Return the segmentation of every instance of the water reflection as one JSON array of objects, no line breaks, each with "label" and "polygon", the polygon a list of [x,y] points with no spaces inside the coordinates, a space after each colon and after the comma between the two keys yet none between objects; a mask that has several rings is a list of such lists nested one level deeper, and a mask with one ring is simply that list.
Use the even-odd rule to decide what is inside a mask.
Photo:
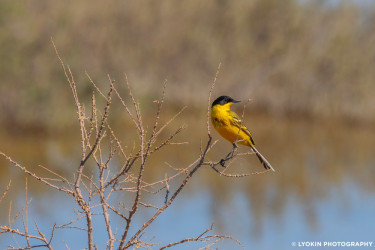
[{"label": "water reflection", "polygon": [[[296,230],[289,227],[288,219],[295,214],[308,224],[305,234],[324,232],[325,218],[320,215],[326,208],[332,212],[349,213],[348,218],[357,213],[357,204],[352,204],[354,195],[348,196],[348,191],[356,194],[363,193],[368,196],[356,197],[356,202],[367,202],[363,199],[374,196],[375,158],[374,152],[375,144],[375,134],[372,127],[347,125],[339,121],[272,118],[262,114],[248,113],[245,117],[246,123],[252,132],[258,149],[267,157],[277,172],[236,179],[223,177],[208,168],[200,170],[177,204],[182,203],[185,210],[200,205],[193,202],[204,194],[202,205],[208,207],[207,214],[215,224],[218,231],[233,235],[245,233],[258,240],[276,227],[290,233]],[[37,172],[39,164],[51,167],[60,174],[71,179],[74,170],[78,165],[80,146],[76,130],[49,135],[33,136],[29,134],[20,136],[9,134],[1,134],[2,150],[12,156],[14,159]],[[191,117],[187,114],[164,132],[166,137],[181,124],[189,124],[187,130],[177,137],[177,141],[186,141],[190,143],[177,146],[173,153],[169,150],[162,150],[150,159],[146,180],[155,180],[164,176],[170,170],[165,162],[177,167],[187,166],[197,156],[201,139],[206,140],[205,120],[195,125],[189,122]],[[1,188],[4,189],[10,177],[13,181],[11,197],[24,196],[24,176],[17,170],[10,166],[4,159],[0,159]],[[247,173],[263,170],[255,155],[240,156],[232,163],[228,171],[234,173]],[[208,156],[215,160],[223,158],[232,146],[222,139],[213,131],[214,139],[220,140]],[[31,197],[53,197],[54,193],[29,178],[29,192]],[[130,142],[137,139],[136,135],[121,133],[125,129],[119,129],[119,138]],[[8,203],[4,201],[0,208],[2,222],[7,220]],[[182,208],[177,205],[170,208],[172,214]],[[345,229],[333,226],[337,236]],[[43,212],[46,208],[37,204],[32,204]],[[240,152],[246,152],[248,148],[240,148]],[[157,228],[163,220],[154,226]]]}]

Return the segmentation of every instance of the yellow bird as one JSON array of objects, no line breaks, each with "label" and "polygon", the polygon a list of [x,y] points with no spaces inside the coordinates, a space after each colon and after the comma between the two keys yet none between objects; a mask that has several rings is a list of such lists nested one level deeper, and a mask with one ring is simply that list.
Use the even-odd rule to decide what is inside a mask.
[{"label": "yellow bird", "polygon": [[241,120],[239,116],[234,112],[230,108],[232,104],[240,102],[235,100],[228,96],[220,96],[212,103],[211,110],[211,121],[214,127],[222,137],[234,144],[238,143],[249,147],[257,156],[260,161],[263,165],[265,169],[270,169],[273,171],[275,171],[271,165],[261,153],[255,148],[254,141],[248,129],[243,125]]}]

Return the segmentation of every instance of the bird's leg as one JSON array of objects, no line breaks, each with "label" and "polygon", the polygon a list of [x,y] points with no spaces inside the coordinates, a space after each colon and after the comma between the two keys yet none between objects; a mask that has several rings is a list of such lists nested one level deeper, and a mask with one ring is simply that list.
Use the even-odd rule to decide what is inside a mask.
[{"label": "bird's leg", "polygon": [[236,149],[238,147],[237,144],[239,142],[245,141],[245,139],[240,139],[242,140],[237,140],[232,143],[235,144]]},{"label": "bird's leg", "polygon": [[233,147],[232,149],[225,158],[220,160],[220,165],[223,167],[225,167],[225,162],[231,158],[233,157],[235,151],[238,147],[236,143],[239,141],[234,141],[233,143]]}]

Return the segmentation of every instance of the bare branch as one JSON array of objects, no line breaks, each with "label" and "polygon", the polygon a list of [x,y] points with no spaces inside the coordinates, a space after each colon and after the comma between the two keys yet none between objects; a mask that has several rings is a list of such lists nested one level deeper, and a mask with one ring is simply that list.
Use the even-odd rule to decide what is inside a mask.
[{"label": "bare branch", "polygon": [[2,197],[0,199],[0,203],[1,203],[3,199],[4,199],[8,192],[10,188],[11,184],[11,180],[9,180],[9,182],[7,186],[5,191],[3,193]]},{"label": "bare branch", "polygon": [[170,243],[160,248],[159,250],[161,250],[179,245],[190,242],[209,242],[213,240],[215,240],[213,242],[205,247],[199,249],[208,249],[215,244],[220,241],[225,239],[229,239],[234,241],[244,249],[245,249],[243,245],[235,238],[231,236],[221,235],[211,235],[205,236],[207,233],[213,230],[213,225],[211,225],[211,227],[207,229],[202,233],[198,236],[193,238],[186,238],[182,240],[172,243]]},{"label": "bare branch", "polygon": [[[210,147],[212,139],[212,138],[209,134],[209,138],[205,149],[198,163],[189,173],[183,181],[179,188],[176,190],[168,202],[154,214],[155,215],[151,218],[145,223],[143,225],[130,239],[127,243],[124,248],[126,249],[135,244],[135,242],[134,242],[139,235],[162,213],[172,204],[174,200],[189,181],[190,179],[194,174],[202,165],[204,161],[204,159]],[[121,249],[121,244],[120,247]]]},{"label": "bare branch", "polygon": [[1,155],[5,158],[15,166],[20,169],[25,173],[31,176],[37,180],[55,189],[66,193],[70,195],[75,196],[73,191],[66,189],[67,188],[57,186],[47,181],[46,178],[43,178],[31,172],[24,167],[19,164],[10,157],[4,153],[0,151],[0,155]]},{"label": "bare branch", "polygon": [[210,120],[210,114],[211,100],[211,96],[214,88],[220,71],[221,63],[222,62],[220,62],[217,69],[214,80],[213,81],[210,88],[208,97],[207,112],[207,117],[206,123],[208,135],[210,135],[210,128],[209,124]]},{"label": "bare branch", "polygon": [[[160,244],[153,242],[154,238],[147,236],[147,229],[176,199],[201,167],[208,166],[222,176],[238,178],[256,174],[260,174],[267,171],[244,174],[230,174],[226,172],[230,164],[239,155],[235,148],[226,157],[224,163],[228,162],[227,167],[220,171],[217,167],[222,162],[207,161],[207,153],[213,148],[217,141],[213,141],[210,131],[210,110],[211,98],[219,73],[221,64],[218,65],[217,71],[210,88],[207,107],[207,140],[202,140],[200,151],[196,157],[186,166],[172,166],[166,163],[169,168],[163,177],[148,181],[145,177],[149,167],[148,162],[155,152],[165,148],[169,145],[181,145],[189,142],[176,142],[175,138],[186,128],[185,124],[161,139],[162,132],[186,109],[186,105],[170,118],[163,122],[163,116],[166,92],[166,80],[163,84],[160,98],[154,101],[157,105],[151,124],[146,124],[149,119],[144,119],[145,115],[140,108],[140,104],[133,94],[126,75],[125,79],[129,100],[123,99],[108,74],[109,89],[106,95],[86,72],[84,72],[95,89],[92,95],[91,110],[84,108],[84,104],[80,102],[76,83],[71,69],[62,60],[52,39],[53,47],[69,84],[75,105],[80,132],[80,138],[81,154],[76,168],[71,177],[65,177],[45,166],[38,166],[48,173],[49,178],[41,176],[32,172],[1,151],[0,154],[17,168],[23,172],[49,187],[68,194],[72,197],[77,206],[73,209],[74,217],[64,224],[58,226],[54,224],[49,231],[48,238],[40,229],[34,220],[35,230],[30,232],[28,228],[28,207],[31,201],[28,195],[27,179],[25,185],[25,206],[13,216],[12,209],[12,200],[9,205],[9,224],[0,226],[0,233],[11,234],[18,248],[22,248],[16,240],[20,235],[27,249],[38,247],[44,247],[52,249],[51,243],[56,230],[72,230],[77,229],[87,234],[87,249],[91,250],[97,248],[94,241],[93,232],[97,225],[94,219],[97,215],[104,220],[108,240],[106,244],[108,249],[114,249],[116,245],[119,249],[138,248],[153,249]],[[135,126],[130,133],[137,133],[139,140],[135,141],[133,146],[130,142],[122,142],[108,118],[114,92]],[[164,245],[160,249],[168,248],[189,242],[205,242],[206,248],[210,248],[222,240],[227,239],[233,240],[241,245],[239,241],[230,236],[220,235],[212,235],[212,227],[195,237],[183,239],[179,241]],[[134,221],[142,208],[152,212],[152,216],[143,220],[141,225],[137,229]],[[119,229],[114,227],[112,215],[124,222],[123,228]],[[104,100],[104,104],[97,103],[95,96],[97,91]],[[22,218],[21,231],[14,228],[15,222]],[[10,181],[0,200],[0,204],[8,193],[11,183]],[[116,199],[118,195],[127,197],[126,202]],[[157,201],[148,201],[147,196],[158,197]],[[35,241],[41,244],[32,245]],[[127,100],[132,104],[125,104]]]}]

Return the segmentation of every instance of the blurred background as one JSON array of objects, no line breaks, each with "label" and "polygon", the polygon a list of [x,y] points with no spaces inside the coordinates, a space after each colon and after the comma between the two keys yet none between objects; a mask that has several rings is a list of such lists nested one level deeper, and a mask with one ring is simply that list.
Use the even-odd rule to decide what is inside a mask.
[{"label": "blurred background", "polygon": [[[17,1],[5,0],[0,2],[0,149],[35,172],[39,164],[50,167],[71,179],[79,160],[79,130],[71,92],[51,43],[53,38],[63,60],[72,69],[82,101],[90,101],[93,90],[85,71],[104,92],[108,87],[108,74],[123,87],[126,74],[135,95],[140,102],[145,118],[155,114],[154,100],[160,97],[162,83],[167,79],[166,104],[162,119],[166,121],[184,106],[188,107],[169,130],[186,123],[188,127],[177,139],[190,142],[173,153],[161,153],[151,162],[159,167],[151,171],[150,178],[164,177],[165,162],[184,167],[199,153],[200,141],[208,138],[205,126],[208,91],[220,62],[221,68],[212,98],[225,94],[244,101],[252,99],[246,106],[245,123],[253,134],[257,147],[276,169],[275,173],[238,179],[226,179],[207,169],[201,171],[173,207],[155,223],[149,234],[157,236],[156,242],[178,241],[185,236],[197,236],[215,222],[216,233],[231,235],[239,239],[247,249],[289,249],[293,241],[373,241],[375,201],[375,128],[375,4],[371,1],[254,0],[246,1],[208,0],[166,1],[90,1]],[[29,195],[33,200],[30,213],[48,229],[55,221],[64,223],[67,207],[61,208],[62,197],[29,179]],[[24,203],[24,186],[25,176],[0,158],[0,191],[4,190],[9,180],[13,181],[10,199],[21,208]],[[130,122],[120,103],[115,102],[111,109],[110,121],[117,126],[119,136],[131,144],[138,137],[127,133]],[[231,170],[236,173],[251,172],[263,169],[253,155],[236,159]],[[212,160],[221,159],[232,147],[213,132],[214,139],[220,139],[210,156]],[[8,202],[0,204],[2,223],[7,222]],[[63,248],[63,239],[79,237],[75,234],[61,234],[57,240]],[[0,236],[0,246],[7,246],[10,240]],[[241,104],[233,107],[240,114],[244,108]],[[185,249],[195,249],[194,245],[188,245]],[[124,97],[127,89],[121,88]],[[100,232],[96,239],[101,242]]]}]

